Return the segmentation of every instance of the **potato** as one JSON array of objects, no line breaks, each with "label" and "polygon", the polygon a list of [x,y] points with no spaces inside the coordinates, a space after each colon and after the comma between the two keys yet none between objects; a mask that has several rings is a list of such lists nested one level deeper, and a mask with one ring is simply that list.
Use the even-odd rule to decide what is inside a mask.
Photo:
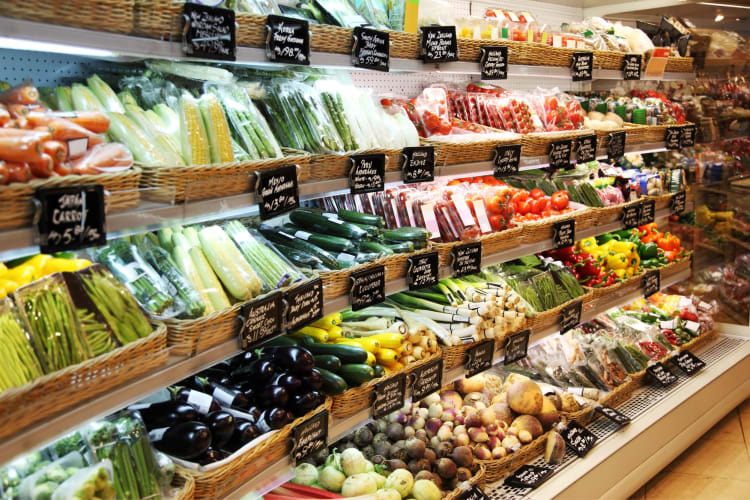
[{"label": "potato", "polygon": [[508,404],[512,410],[520,414],[536,415],[542,411],[543,405],[543,396],[540,388],[535,382],[528,380],[515,382],[508,391]]},{"label": "potato", "polygon": [[545,430],[548,430],[559,421],[559,415],[556,407],[552,400],[548,397],[544,396],[543,399],[543,406],[541,412],[536,416],[542,425]]}]

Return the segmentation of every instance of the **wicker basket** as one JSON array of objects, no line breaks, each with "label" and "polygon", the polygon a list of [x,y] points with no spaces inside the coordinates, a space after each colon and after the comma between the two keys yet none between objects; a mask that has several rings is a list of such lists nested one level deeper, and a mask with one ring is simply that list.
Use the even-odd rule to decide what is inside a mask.
[{"label": "wicker basket", "polygon": [[174,500],[193,500],[195,493],[195,481],[192,476],[187,475],[175,474],[171,484],[172,487],[177,489],[172,498]]},{"label": "wicker basket", "polygon": [[658,210],[666,208],[670,206],[672,198],[675,193],[669,193],[655,196],[646,196],[646,199],[653,200],[655,201],[655,209]]},{"label": "wicker basket", "polygon": [[679,261],[675,261],[668,264],[660,268],[660,279],[662,283],[670,276],[680,272],[691,267],[691,263],[692,261],[690,257],[686,257]]},{"label": "wicker basket", "polygon": [[615,51],[606,51],[594,50],[594,67],[599,69],[622,70],[626,53]]},{"label": "wicker basket", "polygon": [[351,163],[350,159],[351,155],[366,154],[386,154],[386,159],[385,172],[399,171],[402,151],[399,149],[370,149],[338,154],[311,155],[310,159],[309,174],[309,180],[327,180],[339,178],[348,177],[351,167]]},{"label": "wicker basket", "polygon": [[[522,144],[522,136],[518,134],[511,134],[507,132],[477,124],[471,124],[490,133],[504,134],[504,138],[487,138],[480,134],[461,136],[462,140],[453,142],[424,137],[420,141],[422,145],[435,147],[435,165],[439,166],[460,164],[495,160],[495,147],[499,145]],[[526,155],[526,151],[522,147],[522,155]]]},{"label": "wicker basket", "polygon": [[689,73],[693,72],[694,68],[694,58],[690,57],[669,57],[666,64],[665,68],[665,72],[680,72]]},{"label": "wicker basket", "polygon": [[551,132],[540,132],[527,134],[522,136],[522,151],[524,156],[543,156],[548,154],[550,145],[553,142],[568,139],[574,139],[577,137],[591,134],[592,130],[586,130]]},{"label": "wicker basket", "polygon": [[203,471],[187,468],[177,463],[176,470],[182,475],[193,477],[195,483],[195,497],[217,499],[226,497],[241,485],[249,481],[263,470],[286,455],[291,451],[291,439],[292,429],[310,417],[326,409],[330,411],[331,405],[331,399],[327,397],[325,403],[309,413],[297,419],[269,436],[256,446],[243,452],[236,452],[227,463],[207,471]]},{"label": "wicker basket", "polygon": [[[465,363],[468,350],[487,339],[483,339],[477,342],[463,343],[453,346],[441,345],[444,370],[445,369],[454,368]],[[504,344],[505,336],[495,337],[495,352]],[[521,329],[529,327],[528,323]]]},{"label": "wicker basket", "polygon": [[[479,464],[477,469],[473,476],[463,484],[468,483],[467,487],[475,486],[481,489],[484,489],[485,483],[485,468],[483,465]],[[457,499],[462,492],[466,490],[459,486],[445,496],[444,496],[442,500],[453,500]]]},{"label": "wicker basket", "polygon": [[546,432],[531,442],[521,447],[518,451],[498,460],[478,460],[477,462],[485,467],[485,480],[490,483],[500,480],[522,465],[526,464],[533,460],[544,451],[549,432]]},{"label": "wicker basket", "polygon": [[333,400],[331,410],[331,415],[339,418],[348,417],[361,410],[370,407],[372,403],[375,385],[390,379],[399,374],[403,373],[407,374],[420,367],[443,356],[439,347],[437,352],[428,357],[406,366],[401,370],[391,372],[379,378],[376,378],[360,386],[348,389],[344,393],[332,396]]},{"label": "wicker basket", "polygon": [[[520,243],[523,231],[523,227],[519,226],[501,231],[484,235],[476,240],[482,244],[482,256],[491,255],[516,246]],[[448,243],[432,243],[432,250],[438,250],[440,265],[451,265],[452,251],[454,247],[469,243],[465,241],[459,241]]]},{"label": "wicker basket", "polygon": [[527,323],[526,328],[529,328],[533,330],[539,330],[553,326],[558,322],[560,313],[563,309],[575,301],[578,300],[582,301],[582,305],[590,303],[594,300],[594,293],[589,289],[585,289],[586,293],[584,295],[551,309],[541,312],[535,316],[527,318]]},{"label": "wicker basket", "polygon": [[78,405],[87,400],[117,386],[130,383],[139,376],[165,364],[168,358],[166,325],[157,322],[156,328],[149,336],[107,353],[43,376],[23,386],[7,390],[0,394],[0,415],[5,423],[0,429],[0,439],[17,433],[27,427],[48,417]]},{"label": "wicker basket", "polygon": [[713,329],[703,334],[680,346],[676,346],[678,351],[683,351],[688,350],[695,351],[703,347],[711,341],[718,337],[718,330]]},{"label": "wicker basket", "polygon": [[295,164],[300,166],[298,173],[298,182],[305,182],[309,176],[310,154],[303,152],[284,148],[285,157],[279,158],[197,166],[140,166],[142,173],[140,187],[144,188],[143,197],[152,200],[178,203],[239,194],[251,192],[254,188],[256,177],[253,172],[267,170],[286,165]]},{"label": "wicker basket", "polygon": [[42,180],[33,180],[27,183],[16,183],[5,186],[0,186],[0,229],[9,229],[29,225],[35,213],[35,209],[32,199],[36,189],[42,187],[48,188],[90,184],[101,184],[105,191],[105,212],[110,213],[130,209],[138,205],[140,198],[138,186],[142,171],[136,167],[125,172],[93,175],[78,175],[60,176]]},{"label": "wicker basket", "polygon": [[570,67],[572,54],[579,51],[575,49],[557,48],[544,43],[514,41],[505,39],[497,40],[477,40],[459,37],[458,42],[459,60],[473,62],[479,61],[481,46],[508,46],[508,64]]},{"label": "wicker basket", "polygon": [[77,0],[69,1],[47,0],[38,0],[31,4],[18,0],[6,0],[0,3],[0,16],[15,18],[38,22],[69,26],[77,28],[90,29],[105,32],[129,34],[133,29],[134,23],[134,0]]},{"label": "wicker basket", "polygon": [[592,227],[597,224],[596,213],[586,206],[578,204],[578,210],[565,214],[546,218],[538,221],[526,222],[522,224],[523,244],[534,243],[546,240],[552,238],[554,224],[559,221],[571,219],[575,219],[575,230],[580,231]]},{"label": "wicker basket", "polygon": [[597,207],[588,209],[595,213],[596,221],[594,225],[599,226],[614,222],[620,219],[625,208],[629,206],[636,205],[642,201],[640,199],[606,207]]}]

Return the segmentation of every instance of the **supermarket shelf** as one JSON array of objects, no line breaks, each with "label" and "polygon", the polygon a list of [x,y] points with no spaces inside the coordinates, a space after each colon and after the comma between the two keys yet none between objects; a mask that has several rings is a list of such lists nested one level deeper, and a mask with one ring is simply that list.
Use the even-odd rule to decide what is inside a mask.
[{"label": "supermarket shelf", "polygon": [[290,460],[287,456],[285,459],[277,461],[253,477],[252,481],[249,481],[242,486],[226,496],[224,500],[257,500],[265,494],[284,483],[294,478],[294,467]]},{"label": "supermarket shelf", "polygon": [[743,247],[747,250],[750,250],[750,242],[743,241],[733,237],[730,237],[729,240],[730,241],[736,245]]},{"label": "supermarket shelf", "polygon": [[[116,60],[135,58],[159,58],[204,61],[206,60],[187,58],[182,55],[180,43],[111,33],[94,31],[9,18],[0,16],[0,39],[7,48],[56,52]],[[454,62],[438,64],[425,64],[418,60],[393,58],[390,62],[391,72],[412,72],[435,71],[448,73],[481,74],[478,62]],[[570,68],[526,65],[509,65],[508,78],[520,77],[541,78],[570,78]],[[350,55],[318,52],[312,52],[310,56],[311,65],[335,68],[353,69]],[[266,60],[265,49],[250,47],[236,47],[237,64],[268,64],[278,68],[278,63],[270,63]],[[593,72],[593,79],[623,80],[622,70],[597,70]],[[695,73],[665,73],[661,80],[691,80],[695,78]]]}]

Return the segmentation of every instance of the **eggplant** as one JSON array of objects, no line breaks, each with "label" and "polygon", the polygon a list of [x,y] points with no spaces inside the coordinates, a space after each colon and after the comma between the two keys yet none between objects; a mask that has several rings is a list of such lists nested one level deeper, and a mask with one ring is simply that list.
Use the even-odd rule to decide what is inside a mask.
[{"label": "eggplant", "polygon": [[201,422],[192,421],[188,422],[182,422],[170,427],[152,430],[149,434],[149,438],[157,449],[169,455],[186,460],[190,460],[200,456],[206,452],[210,446],[212,438],[209,428]]},{"label": "eggplant", "polygon": [[211,446],[217,449],[222,447],[227,442],[228,442],[235,430],[235,421],[234,416],[229,413],[222,411],[216,411],[218,412],[213,412],[206,417],[205,422],[208,426],[212,436]]},{"label": "eggplant", "polygon": [[282,386],[269,385],[263,389],[257,394],[256,401],[259,406],[264,407],[274,407],[272,406],[282,407],[287,405],[289,398],[289,393]]},{"label": "eggplant", "polygon": [[207,381],[212,397],[216,399],[221,405],[244,410],[251,406],[251,402],[242,391],[238,391],[214,381]]},{"label": "eggplant", "polygon": [[257,424],[256,424],[261,432],[264,433],[280,428],[289,423],[293,420],[293,415],[289,412],[282,408],[276,407],[266,409],[259,417]]},{"label": "eggplant", "polygon": [[232,453],[236,451],[259,436],[260,436],[260,431],[257,426],[248,420],[240,419],[235,419],[235,429],[233,434],[229,441],[221,448],[230,453]]},{"label": "eggplant", "polygon": [[319,393],[316,391],[302,391],[304,392],[297,393],[292,396],[289,406],[295,417],[301,416],[315,409],[319,404]]},{"label": "eggplant", "polygon": [[204,370],[198,373],[197,376],[203,378],[211,380],[219,380],[223,378],[228,376],[229,372],[228,366],[227,369],[217,368],[219,367],[215,366]]},{"label": "eggplant", "polygon": [[132,405],[128,409],[132,411],[138,411],[147,429],[150,430],[158,428],[169,427],[181,422],[193,421],[199,419],[199,413],[191,406],[180,401],[171,400],[143,405]]},{"label": "eggplant", "polygon": [[303,386],[309,389],[316,390],[320,390],[323,384],[323,380],[321,372],[317,368],[313,368],[310,373],[306,376],[302,377]]},{"label": "eggplant", "polygon": [[241,366],[246,365],[255,360],[259,358],[254,351],[246,351],[232,358],[228,363],[230,367],[230,372],[237,368]]},{"label": "eggplant", "polygon": [[290,393],[294,392],[298,390],[302,387],[302,380],[298,377],[292,374],[285,373],[281,373],[276,375],[271,379],[270,383],[273,385],[277,385],[283,387]]},{"label": "eggplant", "polygon": [[257,407],[258,406],[252,406],[243,413],[245,413],[252,418],[249,419],[253,422],[253,423],[258,421],[258,419],[262,413],[262,409]]},{"label": "eggplant", "polygon": [[206,415],[211,412],[220,410],[220,404],[211,396],[203,392],[183,387],[176,392],[176,400],[189,404],[198,412],[202,415]]},{"label": "eggplant", "polygon": [[204,466],[213,463],[217,462],[227,457],[227,455],[221,451],[213,447],[209,447],[197,460],[199,464]]},{"label": "eggplant", "polygon": [[276,368],[273,362],[269,359],[257,359],[248,363],[238,366],[231,372],[230,377],[234,380],[240,382],[251,382],[257,386],[267,383],[276,372]]},{"label": "eggplant", "polygon": [[302,376],[307,376],[314,367],[314,359],[312,354],[306,349],[296,346],[280,346],[261,350],[261,356],[265,358],[269,353],[273,362],[282,367],[287,371],[295,375]]}]

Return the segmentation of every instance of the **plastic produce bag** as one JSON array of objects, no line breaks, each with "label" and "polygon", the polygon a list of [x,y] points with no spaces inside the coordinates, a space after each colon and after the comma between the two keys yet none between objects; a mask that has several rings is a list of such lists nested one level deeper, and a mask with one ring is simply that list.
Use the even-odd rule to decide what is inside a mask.
[{"label": "plastic produce bag", "polygon": [[256,15],[268,15],[270,14],[281,15],[281,12],[275,0],[237,0],[235,6],[235,10],[239,12],[244,12]]},{"label": "plastic produce bag", "polygon": [[112,480],[112,464],[107,460],[102,462],[79,470],[57,488],[52,496],[52,500],[67,500],[73,498],[83,500],[92,500],[96,499],[107,500],[114,500],[116,497],[116,492]]},{"label": "plastic produce bag", "polygon": [[18,491],[20,500],[48,500],[52,498],[54,491],[70,477],[74,475],[79,469],[85,465],[83,458],[80,452],[74,451],[38,470],[34,473],[24,478],[19,487]]},{"label": "plastic produce bag", "polygon": [[388,16],[388,1],[384,0],[349,0],[350,3],[358,13],[364,17],[368,23],[377,28],[382,29],[389,29],[390,27]]}]

